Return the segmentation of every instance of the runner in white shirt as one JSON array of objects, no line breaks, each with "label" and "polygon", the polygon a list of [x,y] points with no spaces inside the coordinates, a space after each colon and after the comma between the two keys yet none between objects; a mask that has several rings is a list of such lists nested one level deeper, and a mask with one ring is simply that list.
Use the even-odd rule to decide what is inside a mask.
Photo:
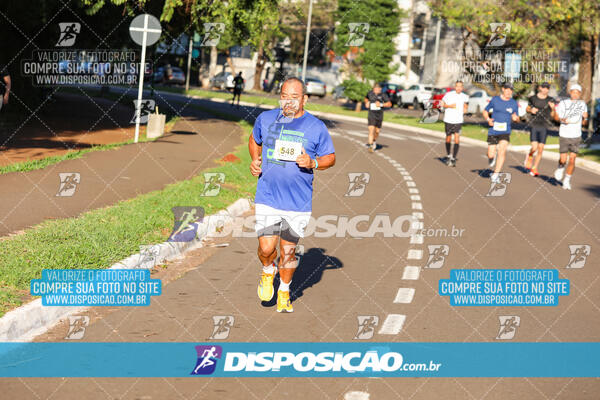
[{"label": "runner in white shirt", "polygon": [[[444,117],[446,137],[445,143],[446,149],[446,165],[454,167],[456,164],[456,157],[459,147],[459,141],[461,128],[464,121],[464,114],[467,111],[469,96],[463,92],[464,87],[462,81],[455,82],[455,90],[446,93],[442,99],[442,108],[445,108]],[[451,142],[454,137],[454,146],[451,153]]]},{"label": "runner in white shirt", "polygon": [[[554,176],[556,180],[562,181],[563,189],[571,190],[570,180],[574,170],[577,155],[581,141],[582,131],[582,125],[586,125],[588,117],[588,111],[586,103],[582,100],[580,100],[582,89],[579,84],[572,84],[569,91],[570,98],[562,101],[556,106],[555,110],[554,119],[561,123],[559,130],[559,148],[560,156],[557,169],[555,171]],[[568,157],[568,163],[566,166],[566,175],[565,172],[565,166]]]}]

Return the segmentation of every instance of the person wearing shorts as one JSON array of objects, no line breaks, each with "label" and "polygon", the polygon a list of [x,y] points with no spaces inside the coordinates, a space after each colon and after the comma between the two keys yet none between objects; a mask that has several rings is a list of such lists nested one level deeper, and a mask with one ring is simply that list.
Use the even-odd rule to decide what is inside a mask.
[{"label": "person wearing shorts", "polygon": [[[446,137],[445,144],[447,156],[446,157],[446,165],[456,167],[456,158],[458,151],[461,128],[464,120],[464,114],[467,110],[469,98],[463,91],[464,88],[462,80],[455,83],[455,90],[447,92],[443,97],[441,105],[444,110],[444,118]],[[454,141],[454,146],[451,153],[452,138]]]},{"label": "person wearing shorts", "polygon": [[[509,82],[505,82],[502,87],[501,95],[493,97],[483,111],[483,116],[490,127],[488,131],[488,150],[487,154],[489,162],[489,169],[496,167],[491,175],[492,182],[500,182],[499,174],[505,161],[507,147],[510,140],[511,126],[511,121],[518,122],[519,118],[517,113],[518,109],[518,103],[512,98],[513,90],[513,85]],[[489,116],[491,111],[492,117]]]},{"label": "person wearing shorts", "polygon": [[[249,142],[249,150],[251,158],[250,171],[258,180],[255,199],[256,231],[258,238],[258,257],[262,264],[262,272],[257,290],[260,300],[267,302],[273,298],[275,273],[279,273],[280,283],[277,295],[277,312],[292,312],[289,288],[298,263],[295,253],[297,243],[302,236],[311,217],[314,171],[328,169],[335,164],[335,150],[325,123],[303,109],[308,98],[305,85],[299,78],[288,78],[282,84],[280,98],[280,108],[263,112],[256,119]],[[279,263],[275,262],[279,243]]]},{"label": "person wearing shorts", "polygon": [[382,89],[379,84],[375,84],[372,90],[368,92],[364,100],[366,106],[368,110],[368,144],[369,152],[373,152],[377,149],[376,141],[379,135],[383,120],[383,108],[392,106],[391,100],[386,93],[382,93]]},{"label": "person wearing shorts", "polygon": [[237,98],[237,107],[239,107],[239,105],[241,94],[243,90],[244,84],[244,80],[242,76],[242,72],[239,72],[233,79],[234,88],[233,89],[233,96],[231,106],[233,106],[235,101],[236,96]]},{"label": "person wearing shorts", "polygon": [[588,114],[587,104],[581,99],[582,87],[578,84],[572,84],[569,90],[570,98],[562,101],[555,107],[554,119],[561,123],[559,130],[559,151],[560,155],[558,163],[558,167],[555,171],[554,176],[557,181],[562,181],[563,190],[571,190],[571,178],[574,171],[576,158],[581,144],[582,126],[587,124]]},{"label": "person wearing shorts", "polygon": [[531,148],[525,160],[524,165],[525,169],[534,177],[539,175],[538,169],[547,137],[548,129],[553,118],[554,108],[555,104],[554,99],[548,96],[550,85],[546,81],[538,86],[536,95],[529,97],[526,110],[531,116],[529,122]]}]

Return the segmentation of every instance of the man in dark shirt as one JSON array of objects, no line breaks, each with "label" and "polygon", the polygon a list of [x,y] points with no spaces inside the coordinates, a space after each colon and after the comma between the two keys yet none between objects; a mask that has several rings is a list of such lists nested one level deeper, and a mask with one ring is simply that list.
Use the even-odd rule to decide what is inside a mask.
[{"label": "man in dark shirt", "polygon": [[[554,99],[548,96],[550,86],[546,81],[538,86],[538,90],[537,94],[530,97],[528,103],[526,110],[530,115],[529,125],[530,129],[530,135],[531,147],[524,163],[525,168],[530,171],[530,176],[539,176],[538,167],[541,160],[543,151],[546,141],[548,128],[551,126],[552,116],[555,104]],[[534,160],[534,155],[537,151],[537,154]]]},{"label": "man in dark shirt", "polygon": [[383,119],[383,108],[392,106],[389,96],[385,93],[382,93],[382,89],[379,84],[375,84],[372,90],[368,92],[365,98],[365,104],[368,110],[368,142],[369,152],[374,152],[377,146],[376,144],[376,140],[379,134]]},{"label": "man in dark shirt", "polygon": [[8,104],[10,91],[11,87],[11,80],[10,76],[6,67],[0,67],[0,110],[4,106]]},{"label": "man in dark shirt", "polygon": [[233,78],[234,87],[233,90],[233,96],[231,106],[233,106],[235,101],[236,95],[238,99],[237,104],[239,108],[239,104],[241,95],[244,85],[244,80],[242,76],[242,72],[239,72],[238,75]]}]

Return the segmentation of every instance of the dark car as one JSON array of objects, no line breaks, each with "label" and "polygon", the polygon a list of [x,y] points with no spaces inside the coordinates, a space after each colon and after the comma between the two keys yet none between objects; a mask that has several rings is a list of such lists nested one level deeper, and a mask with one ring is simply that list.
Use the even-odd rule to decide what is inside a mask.
[{"label": "dark car", "polygon": [[382,88],[382,93],[387,93],[392,103],[392,108],[394,105],[398,105],[399,99],[399,93],[405,88],[401,85],[392,83],[384,82],[379,84]]}]

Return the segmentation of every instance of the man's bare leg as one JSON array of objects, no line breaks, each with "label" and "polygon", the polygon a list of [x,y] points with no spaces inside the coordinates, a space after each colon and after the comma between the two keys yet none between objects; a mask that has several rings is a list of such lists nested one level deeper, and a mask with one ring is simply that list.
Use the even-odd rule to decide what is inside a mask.
[{"label": "man's bare leg", "polygon": [[274,235],[272,236],[262,236],[258,238],[259,243],[258,250],[258,256],[263,266],[267,266],[271,265],[277,256],[277,244],[279,236]]},{"label": "man's bare leg", "polygon": [[508,141],[504,140],[500,140],[499,144],[498,145],[498,151],[497,160],[495,168],[494,173],[499,173],[501,170],[503,166],[506,156],[506,151],[508,143]]},{"label": "man's bare leg", "polygon": [[263,236],[259,237],[258,256],[263,266],[257,292],[259,298],[263,301],[269,301],[273,298],[274,294],[273,282],[277,269],[273,264],[273,262],[277,255],[277,243],[279,236],[272,235],[274,236]]},{"label": "man's bare leg", "polygon": [[543,152],[545,144],[543,143],[538,143],[537,149],[537,153],[535,159],[533,169],[538,170],[540,162],[541,162]]},{"label": "man's bare leg", "polygon": [[291,304],[289,293],[289,288],[294,274],[297,267],[298,261],[295,256],[296,243],[287,241],[282,238],[280,241],[280,252],[279,267],[280,283],[277,300],[277,312],[293,312],[293,308]]}]

